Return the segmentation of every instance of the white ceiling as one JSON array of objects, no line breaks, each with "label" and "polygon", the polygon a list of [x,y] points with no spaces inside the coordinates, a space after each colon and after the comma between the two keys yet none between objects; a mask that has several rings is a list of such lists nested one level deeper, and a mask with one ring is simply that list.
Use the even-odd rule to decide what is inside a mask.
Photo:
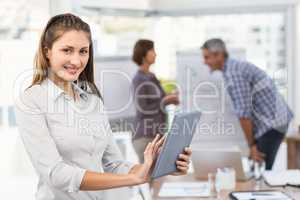
[{"label": "white ceiling", "polygon": [[90,10],[101,10],[102,13],[106,9],[120,9],[150,11],[156,11],[155,14],[167,14],[174,15],[192,14],[196,13],[199,14],[203,14],[229,12],[240,12],[263,11],[265,12],[270,11],[274,11],[284,9],[288,6],[298,3],[300,0],[234,0],[49,0],[56,3],[52,4],[56,7],[60,4],[63,5],[62,1],[63,2],[69,2],[70,7],[84,8],[88,8]]},{"label": "white ceiling", "polygon": [[78,2],[84,4],[92,4],[98,7],[120,8],[131,9],[139,9],[162,10],[178,10],[203,8],[224,7],[234,7],[265,6],[269,5],[276,6],[280,6],[299,2],[299,0],[250,0],[252,1],[246,0],[67,0],[65,1]]}]

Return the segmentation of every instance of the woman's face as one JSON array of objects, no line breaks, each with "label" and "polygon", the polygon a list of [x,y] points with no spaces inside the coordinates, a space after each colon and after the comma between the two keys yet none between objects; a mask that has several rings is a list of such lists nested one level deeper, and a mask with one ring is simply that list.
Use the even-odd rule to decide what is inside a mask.
[{"label": "woman's face", "polygon": [[59,38],[54,42],[51,49],[48,49],[46,55],[49,60],[50,66],[51,75],[54,75],[54,80],[58,79],[63,81],[67,81],[69,82],[77,80],[80,74],[85,68],[89,58],[89,46],[90,44],[87,33],[80,31],[72,30],[66,32]]},{"label": "woman's face", "polygon": [[153,49],[155,48],[151,49],[147,52],[147,53],[145,57],[145,62],[151,65],[152,64],[155,62],[156,54],[155,50]]}]

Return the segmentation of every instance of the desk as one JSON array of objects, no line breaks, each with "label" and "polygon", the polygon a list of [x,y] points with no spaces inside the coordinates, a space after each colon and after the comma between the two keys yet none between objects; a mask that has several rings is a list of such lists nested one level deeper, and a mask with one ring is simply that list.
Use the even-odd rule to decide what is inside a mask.
[{"label": "desk", "polygon": [[[236,186],[236,191],[259,190],[274,189],[284,191],[288,194],[295,199],[300,199],[300,189],[296,188],[288,187],[284,188],[280,187],[273,188],[275,187],[270,188],[262,181],[258,181],[260,182],[256,183],[255,180],[250,180],[246,182],[238,182]],[[215,200],[218,198],[190,198],[192,197],[186,198],[164,198],[158,197],[159,190],[163,182],[170,182],[191,181],[196,181],[198,180],[194,178],[192,174],[189,174],[185,176],[169,176],[162,178],[156,180],[158,181],[154,181],[153,186],[154,192],[153,196],[153,200],[166,200],[170,199],[175,200]],[[227,195],[232,191],[221,191],[221,199],[224,200],[230,200],[229,196]]]},{"label": "desk", "polygon": [[288,154],[288,169],[299,169],[300,167],[300,157],[299,159],[300,151],[300,134],[298,133],[299,134],[288,135],[286,138]]}]

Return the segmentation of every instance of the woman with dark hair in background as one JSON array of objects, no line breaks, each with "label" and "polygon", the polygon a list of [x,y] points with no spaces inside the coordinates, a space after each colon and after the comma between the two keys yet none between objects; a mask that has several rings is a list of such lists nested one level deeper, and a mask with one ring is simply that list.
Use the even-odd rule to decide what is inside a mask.
[{"label": "woman with dark hair in background", "polygon": [[178,104],[179,102],[177,94],[173,94],[167,95],[166,94],[161,86],[159,81],[154,74],[150,72],[150,68],[155,61],[156,55],[154,47],[154,42],[146,39],[142,39],[137,41],[134,47],[132,59],[138,66],[138,70],[133,80],[133,84],[135,105],[136,111],[135,126],[133,138],[133,145],[141,163],[143,163],[143,150],[149,142],[153,139],[156,134],[164,134],[165,129],[167,128],[166,119],[165,106],[169,104]]}]

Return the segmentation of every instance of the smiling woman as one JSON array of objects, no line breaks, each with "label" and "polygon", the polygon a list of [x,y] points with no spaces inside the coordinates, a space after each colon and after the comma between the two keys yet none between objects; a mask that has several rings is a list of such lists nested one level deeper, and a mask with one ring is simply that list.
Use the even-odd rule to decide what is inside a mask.
[{"label": "smiling woman", "polygon": [[[36,68],[31,86],[24,92],[16,103],[17,124],[24,144],[40,180],[38,186],[36,196],[38,200],[62,199],[66,200],[71,199],[89,200],[101,198],[102,190],[119,187],[136,185],[147,182],[159,148],[164,141],[157,136],[148,144],[144,151],[144,163],[134,165],[123,160],[121,154],[114,141],[100,94],[94,82],[93,65],[93,49],[89,25],[76,16],[69,14],[62,14],[51,18],[42,34],[35,62]],[[177,167],[180,174],[186,174],[191,151],[187,149],[179,157]]]},{"label": "smiling woman", "polygon": [[89,56],[88,55],[89,51],[88,50],[90,43],[88,37],[86,33],[82,31],[76,31],[72,30],[67,32],[60,37],[53,45],[51,49],[46,48],[46,55],[50,62],[53,73],[49,74],[52,80],[61,79],[71,81],[77,80],[80,74],[84,69],[88,61]]},{"label": "smiling woman", "polygon": [[[66,82],[62,80],[73,81],[77,80],[83,81],[85,90],[89,86],[94,94],[101,95],[94,83],[93,72],[93,47],[91,37],[90,26],[78,18],[74,18],[74,16],[70,14],[65,15],[57,15],[50,19],[41,37],[39,48],[35,60],[36,70],[34,76],[32,85],[39,84],[47,77],[65,89],[70,94],[72,90],[71,89],[70,84],[64,85],[59,84]],[[69,86],[69,88],[64,88]]]}]

